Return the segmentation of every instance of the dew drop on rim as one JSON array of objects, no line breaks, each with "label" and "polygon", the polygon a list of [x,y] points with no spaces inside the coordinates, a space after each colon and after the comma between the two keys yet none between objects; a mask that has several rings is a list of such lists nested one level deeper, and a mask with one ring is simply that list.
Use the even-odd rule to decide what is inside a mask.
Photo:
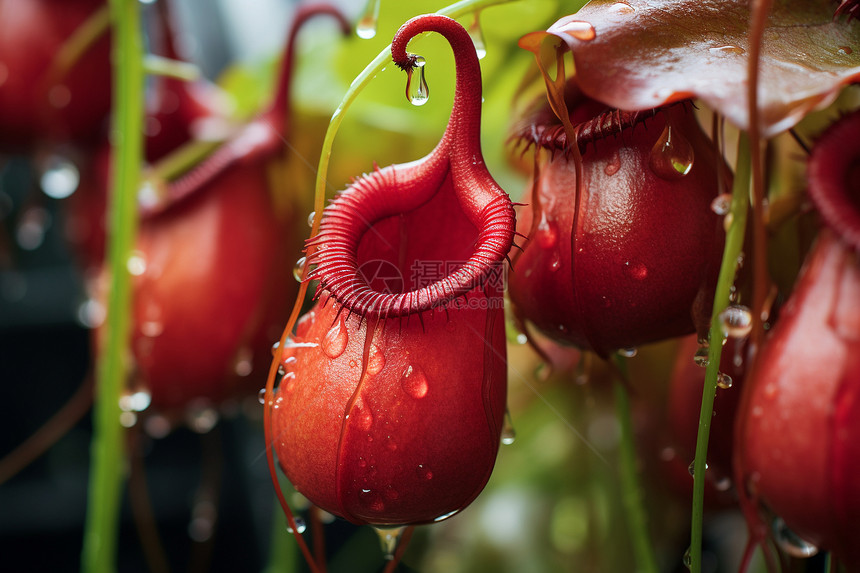
[{"label": "dew drop on rim", "polygon": [[301,282],[302,278],[302,272],[307,260],[304,256],[297,260],[293,268],[293,277],[297,282]]},{"label": "dew drop on rim", "polygon": [[75,164],[63,157],[58,155],[50,155],[41,165],[42,172],[40,178],[40,186],[43,192],[48,196],[55,199],[62,199],[70,196],[77,190],[80,180],[79,172]]},{"label": "dew drop on rim", "polygon": [[772,523],[772,530],[774,539],[779,547],[786,553],[792,557],[799,558],[806,558],[811,557],[817,554],[819,550],[817,546],[803,539],[791,530],[782,518],[776,516]]},{"label": "dew drop on rim", "polygon": [[425,59],[421,56],[416,56],[414,68],[410,69],[407,73],[406,96],[409,102],[416,106],[424,106],[429,100],[429,87],[426,81],[425,74]]},{"label": "dew drop on rim", "polygon": [[506,445],[510,445],[514,443],[516,439],[516,433],[509,410],[506,409],[501,435],[501,444]]}]

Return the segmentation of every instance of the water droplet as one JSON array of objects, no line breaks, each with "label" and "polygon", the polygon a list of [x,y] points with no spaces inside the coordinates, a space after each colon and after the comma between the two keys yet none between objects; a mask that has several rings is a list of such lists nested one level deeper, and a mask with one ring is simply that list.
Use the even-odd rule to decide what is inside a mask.
[{"label": "water droplet", "polygon": [[16,231],[16,240],[19,246],[24,250],[33,251],[42,245],[48,228],[51,222],[51,215],[47,210],[41,207],[29,207],[20,215]]},{"label": "water droplet", "polygon": [[310,229],[313,225],[314,220],[315,216],[315,211],[313,211],[308,215],[307,222],[308,226]]},{"label": "water droplet", "polygon": [[436,523],[446,520],[455,515],[461,511],[458,509],[456,510],[455,510],[439,516],[432,520],[435,524]]},{"label": "water droplet", "polygon": [[306,531],[307,527],[305,522],[303,518],[295,515],[294,519],[295,527],[295,531],[289,524],[289,520],[287,523],[287,528],[288,533],[292,534],[295,532],[302,534]]},{"label": "water droplet", "polygon": [[126,412],[141,412],[147,409],[151,403],[151,394],[146,390],[139,390],[134,392],[122,395],[119,399],[119,405],[120,409]]},{"label": "water droplet", "polygon": [[304,256],[297,260],[293,268],[293,276],[296,281],[301,282],[302,278],[302,272],[307,260]]},{"label": "water droplet", "polygon": [[574,20],[563,25],[557,29],[557,32],[565,33],[574,38],[581,41],[591,41],[597,36],[594,28],[589,22]]},{"label": "water droplet", "polygon": [[427,466],[423,464],[419,464],[416,469],[416,474],[417,472],[418,477],[424,480],[428,480],[428,481],[433,479],[433,473]]},{"label": "water droplet", "polygon": [[621,160],[620,155],[616,150],[612,155],[609,160],[604,167],[604,171],[605,175],[609,176],[613,175],[619,171],[621,166]]},{"label": "water droplet", "polygon": [[689,143],[677,130],[673,130],[671,124],[667,124],[660,137],[652,149],[649,161],[650,168],[659,177],[670,180],[678,179],[688,174],[692,168],[694,161],[694,152],[692,147]]},{"label": "water droplet", "polygon": [[368,0],[363,13],[356,26],[356,32],[357,36],[363,39],[371,39],[376,36],[377,30],[378,17],[381,0]]},{"label": "water droplet", "polygon": [[702,346],[697,349],[694,355],[694,361],[697,366],[703,367],[707,367],[709,363],[709,348],[706,346]]},{"label": "water droplet", "polygon": [[343,354],[347,346],[348,340],[348,336],[345,325],[341,316],[324,337],[321,343],[322,349],[326,355],[333,359],[338,357]]},{"label": "water droplet", "polygon": [[744,54],[745,50],[740,47],[732,45],[722,45],[724,46],[710,47],[709,52],[713,54],[738,55]]},{"label": "water droplet", "polygon": [[483,59],[486,55],[486,47],[481,28],[479,19],[480,12],[475,12],[474,18],[468,29],[468,32],[472,40],[478,58]]},{"label": "water droplet", "polygon": [[266,388],[261,388],[258,393],[258,402],[261,404],[265,404],[265,402]]},{"label": "water droplet", "polygon": [[717,386],[722,389],[731,389],[733,382],[732,377],[724,373],[720,372],[717,376]]},{"label": "water droplet", "polygon": [[527,335],[523,333],[519,333],[516,337],[516,343],[520,345],[524,345],[527,344],[528,340],[528,336]]},{"label": "water droplet", "polygon": [[[691,476],[694,476],[695,472],[695,460],[694,460],[689,464],[688,469],[688,471]],[[708,464],[706,462],[705,467],[706,472],[709,468]]]},{"label": "water droplet", "polygon": [[725,336],[733,338],[743,338],[749,335],[752,329],[752,314],[748,307],[741,305],[733,304],[725,308],[719,315],[722,331]]},{"label": "water droplet", "polygon": [[504,445],[510,445],[514,443],[516,438],[516,433],[509,410],[506,409],[501,435],[501,443]]},{"label": "water droplet", "polygon": [[234,371],[238,376],[243,377],[250,375],[253,370],[253,350],[249,347],[241,347],[236,353],[234,360]]},{"label": "water droplet", "polygon": [[685,552],[683,556],[682,561],[684,565],[687,569],[691,569],[692,565],[691,547],[688,547]]},{"label": "water droplet", "polygon": [[428,393],[429,387],[427,379],[421,368],[410,366],[409,365],[401,377],[401,386],[405,392],[413,398],[418,399],[423,398]]},{"label": "water droplet", "polygon": [[[424,106],[429,100],[429,87],[425,78],[425,62],[424,58],[420,56],[416,56],[415,63],[415,67],[407,71],[406,96],[409,102],[416,106]],[[417,77],[412,76],[417,75]]]},{"label": "water droplet", "polygon": [[137,276],[141,276],[146,272],[147,262],[144,254],[139,251],[134,251],[127,260],[127,268],[130,274]]},{"label": "water droplet", "polygon": [[840,46],[838,50],[838,53],[842,55],[850,55],[853,53],[853,49],[851,47],[847,46]]},{"label": "water droplet", "polygon": [[627,358],[631,358],[635,357],[638,353],[638,349],[634,347],[629,348],[618,349],[618,354],[622,356]]},{"label": "water droplet", "polygon": [[542,214],[541,219],[536,230],[536,236],[538,244],[545,249],[551,249],[556,245],[558,236],[557,227],[553,222],[547,220],[545,214]]},{"label": "water droplet", "polygon": [[359,399],[353,406],[352,415],[361,431],[367,432],[371,430],[374,420],[373,414],[370,408],[365,405],[363,400]]},{"label": "water droplet", "polygon": [[219,416],[218,411],[206,404],[192,404],[186,412],[186,422],[189,428],[196,433],[203,434],[207,433],[213,429],[219,420]]},{"label": "water droplet", "polygon": [[154,338],[159,336],[163,333],[164,329],[164,325],[162,322],[153,320],[154,321],[145,321],[140,324],[139,329],[142,335],[146,337]]},{"label": "water droplet", "polygon": [[772,531],[777,545],[786,553],[792,557],[799,558],[807,558],[818,554],[819,548],[800,537],[790,529],[782,518],[776,516],[772,523]]},{"label": "water droplet", "polygon": [[376,375],[382,370],[385,365],[386,361],[384,354],[380,348],[376,345],[372,343],[368,360],[367,373],[370,375]]},{"label": "water droplet", "polygon": [[549,268],[551,272],[557,272],[561,267],[561,259],[560,254],[558,250],[553,250],[550,257]]},{"label": "water droplet", "polygon": [[63,199],[73,194],[78,187],[80,180],[79,172],[76,166],[70,161],[62,156],[54,155],[50,155],[41,164],[42,173],[40,179],[40,186],[43,192],[50,197],[56,199]]},{"label": "water droplet", "polygon": [[632,278],[636,280],[644,280],[648,275],[648,269],[646,265],[639,263],[631,264],[628,260],[625,264],[625,270],[628,275]]},{"label": "water droplet", "polygon": [[630,14],[636,11],[635,10],[634,7],[630,5],[625,2],[616,2],[608,9],[615,14]]},{"label": "water droplet", "polygon": [[97,299],[88,299],[78,307],[77,317],[79,322],[85,327],[90,328],[97,328],[103,323],[106,317],[106,311],[104,306]]},{"label": "water droplet", "polygon": [[729,213],[731,205],[731,194],[727,193],[724,193],[717,196],[711,203],[710,207],[712,211],[718,215],[723,216]]},{"label": "water droplet", "polygon": [[386,560],[393,560],[395,551],[404,530],[406,526],[388,527],[374,526],[373,528],[376,532],[380,540],[381,547]]}]

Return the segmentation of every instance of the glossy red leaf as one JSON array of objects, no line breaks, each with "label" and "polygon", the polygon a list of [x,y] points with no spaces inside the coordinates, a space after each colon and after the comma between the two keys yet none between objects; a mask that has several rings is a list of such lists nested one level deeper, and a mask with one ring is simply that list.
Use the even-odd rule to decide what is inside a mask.
[{"label": "glossy red leaf", "polygon": [[[560,19],[545,32],[535,32],[522,38],[520,45],[535,52],[545,36],[556,36],[572,51],[578,79],[586,94],[612,107],[627,110],[644,110],[689,97],[697,97],[743,130],[749,125],[747,95],[750,13],[749,0],[593,0],[575,14]],[[811,111],[833,102],[841,87],[860,78],[860,23],[833,16],[837,6],[830,0],[777,0],[764,33],[760,64],[759,99],[762,135],[768,137],[790,128]]]}]

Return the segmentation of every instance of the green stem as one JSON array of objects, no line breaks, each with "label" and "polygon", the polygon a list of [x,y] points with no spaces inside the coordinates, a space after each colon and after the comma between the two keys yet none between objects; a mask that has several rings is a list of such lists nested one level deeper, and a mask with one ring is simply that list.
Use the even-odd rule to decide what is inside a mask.
[{"label": "green stem", "polygon": [[268,562],[262,573],[292,573],[297,571],[297,560],[298,556],[297,545],[293,542],[291,533],[287,529],[284,524],[283,516],[280,505],[276,501],[272,520],[271,543]]},{"label": "green stem", "polygon": [[[312,237],[317,234],[325,205],[325,191],[327,174],[334,140],[341,123],[346,112],[358,95],[391,60],[390,44],[379,53],[352,82],[338,108],[334,111],[323,142],[316,178],[314,208],[315,214],[311,233]],[[463,0],[439,10],[437,14],[443,15],[453,18],[457,18],[469,13],[481,10],[487,7],[508,3],[515,0]]]},{"label": "green stem", "polygon": [[738,158],[732,194],[731,210],[727,217],[731,217],[731,224],[727,232],[725,247],[713,304],[707,369],[704,384],[695,454],[690,555],[690,569],[692,573],[701,573],[701,560],[704,494],[707,452],[711,422],[724,335],[719,315],[729,305],[731,288],[734,282],[738,258],[743,246],[749,205],[751,154],[749,140],[746,134],[741,134],[738,149]]},{"label": "green stem", "polygon": [[89,573],[114,571],[120,506],[125,466],[125,454],[123,446],[123,429],[119,422],[119,400],[128,369],[126,357],[130,319],[131,282],[127,265],[133,246],[136,228],[136,195],[140,179],[140,161],[142,149],[144,76],[143,71],[143,44],[138,0],[111,0],[110,7],[113,25],[114,101],[112,122],[114,135],[112,192],[109,201],[110,232],[108,236],[108,259],[111,271],[111,281],[107,301],[107,319],[102,338],[104,345],[99,354],[96,367],[97,388],[94,401],[93,436],[88,503],[82,555],[82,570]]},{"label": "green stem", "polygon": [[[620,425],[621,435],[619,458],[623,505],[633,546],[636,570],[646,573],[658,573],[657,563],[648,531],[647,518],[638,477],[634,435],[629,396],[625,381],[616,376],[614,382],[614,398],[617,417]],[[627,379],[627,365],[624,357],[616,354],[616,363],[623,378]]]},{"label": "green stem", "polygon": [[194,64],[152,54],[148,54],[144,56],[143,62],[144,72],[147,74],[174,78],[185,81],[192,81],[200,79],[202,75],[200,68]]}]

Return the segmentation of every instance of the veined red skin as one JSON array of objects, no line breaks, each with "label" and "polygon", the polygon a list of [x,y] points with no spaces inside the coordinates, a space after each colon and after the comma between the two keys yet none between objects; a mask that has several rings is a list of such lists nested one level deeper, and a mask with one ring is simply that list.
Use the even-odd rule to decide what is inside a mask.
[{"label": "veined red skin", "polygon": [[857,543],[855,523],[860,511],[860,402],[860,263],[856,252],[841,242],[832,232],[824,230],[810,255],[793,293],[761,351],[747,380],[735,430],[735,444],[738,485],[742,484],[751,500],[782,518],[792,531],[823,549],[830,550],[850,567],[860,566],[860,547]]},{"label": "veined red skin", "polygon": [[395,64],[409,70],[416,60],[404,50],[415,33],[437,31],[451,43],[457,66],[457,90],[448,129],[433,153],[415,162],[385,167],[359,179],[338,196],[324,212],[320,233],[310,241],[308,262],[317,266],[308,277],[320,280],[317,305],[298,324],[294,344],[285,349],[281,364],[286,372],[277,390],[272,418],[275,450],[287,478],[314,504],[354,523],[384,525],[419,524],[440,520],[464,508],[480,493],[490,476],[498,449],[506,401],[506,346],[503,307],[503,265],[513,240],[515,221],[512,203],[487,172],[480,150],[480,72],[472,41],[460,25],[446,17],[430,15],[409,20],[398,32],[391,47]]},{"label": "veined red skin", "polygon": [[[724,238],[721,222],[709,206],[715,197],[731,188],[730,174],[688,107],[676,106],[664,109],[615,135],[587,143],[582,158],[582,189],[577,227],[573,229],[576,188],[575,161],[561,152],[542,164],[532,204],[520,212],[521,231],[533,229],[524,252],[516,260],[510,282],[510,297],[517,312],[550,337],[605,356],[614,351],[707,329]],[[658,176],[649,165],[652,150],[669,122],[675,135],[683,137],[693,150],[694,162],[687,175],[668,179]],[[577,118],[578,109],[592,107],[594,102],[586,99],[571,110],[572,121],[588,121],[593,115]],[[537,225],[533,223],[536,211],[542,213]]]},{"label": "veined red skin", "polygon": [[106,3],[102,0],[0,0],[0,152],[26,153],[39,143],[56,143],[93,144],[104,129],[111,102],[110,40],[107,34],[88,49],[63,77],[56,79],[47,76],[59,48],[95,11]]}]

